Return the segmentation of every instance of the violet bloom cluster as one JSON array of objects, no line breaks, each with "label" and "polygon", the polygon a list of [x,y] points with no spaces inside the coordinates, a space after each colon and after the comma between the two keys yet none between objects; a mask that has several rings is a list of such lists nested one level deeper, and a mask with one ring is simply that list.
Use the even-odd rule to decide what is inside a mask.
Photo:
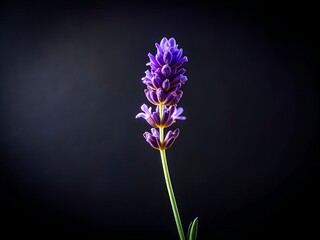
[{"label": "violet bloom cluster", "polygon": [[150,106],[149,109],[145,103],[141,107],[142,112],[137,115],[136,118],[144,118],[152,127],[151,132],[145,132],[143,135],[148,143],[154,148],[160,150],[166,149],[172,146],[172,145],[179,134],[179,130],[178,128],[173,131],[169,130],[163,140],[162,138],[161,140],[159,132],[156,128],[166,128],[170,126],[178,120],[185,120],[186,118],[180,115],[183,113],[183,109],[177,106],[183,94],[181,90],[182,85],[187,81],[187,77],[183,74],[187,71],[181,67],[184,63],[188,61],[187,57],[183,55],[183,49],[179,49],[174,38],[163,38],[160,43],[161,44],[156,43],[157,52],[155,56],[150,53],[148,55],[150,61],[146,64],[151,68],[145,72],[146,76],[142,78],[142,82],[146,85],[145,94],[149,102],[156,106],[155,111],[154,112]]}]

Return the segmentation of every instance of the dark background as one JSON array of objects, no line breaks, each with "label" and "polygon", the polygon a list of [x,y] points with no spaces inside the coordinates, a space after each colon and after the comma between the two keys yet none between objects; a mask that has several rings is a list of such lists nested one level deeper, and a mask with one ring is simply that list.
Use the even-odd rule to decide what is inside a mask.
[{"label": "dark background", "polygon": [[168,152],[169,167],[185,231],[191,219],[199,216],[199,239],[270,239],[299,237],[307,240],[314,234],[319,235],[318,183],[319,177],[319,44],[316,6],[306,2],[285,4],[264,2],[259,3],[220,1],[209,4],[174,3],[167,1],[152,1],[143,3],[105,2],[31,3],[13,3],[1,4],[1,45],[0,122],[1,232],[10,234],[11,238],[21,234],[25,237],[83,237],[90,239],[178,239],[177,233],[164,181],[159,154],[144,141],[142,133],[150,128],[145,122],[134,118],[145,100],[141,78],[146,70],[147,52],[155,53],[154,43],[166,36],[175,38],[190,60],[185,66],[189,80],[184,87],[184,96],[179,105],[185,109],[186,121],[175,124],[182,130],[178,140]]}]

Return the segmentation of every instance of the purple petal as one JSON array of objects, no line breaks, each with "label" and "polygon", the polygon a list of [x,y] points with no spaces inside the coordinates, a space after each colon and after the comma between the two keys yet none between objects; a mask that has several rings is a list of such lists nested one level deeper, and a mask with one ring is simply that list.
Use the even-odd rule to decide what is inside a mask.
[{"label": "purple petal", "polygon": [[155,47],[157,48],[157,53],[162,53],[162,49],[160,45],[157,43],[155,43]]},{"label": "purple petal", "polygon": [[173,131],[173,135],[175,135],[175,137],[178,137],[180,133],[180,129],[178,128]]},{"label": "purple petal", "polygon": [[177,116],[173,118],[176,120],[186,120],[186,117],[184,116]]},{"label": "purple petal", "polygon": [[178,59],[180,59],[183,53],[183,49],[181,49],[178,51],[177,58]]},{"label": "purple petal", "polygon": [[165,99],[164,100],[165,96],[165,95],[162,89],[158,88],[160,89],[157,89],[157,98],[159,103],[163,102]]},{"label": "purple petal", "polygon": [[142,80],[143,84],[147,84],[145,85],[151,84],[151,80],[149,78],[146,77],[142,78]]},{"label": "purple petal", "polygon": [[149,52],[148,56],[150,60],[150,63],[156,66],[156,67],[160,67],[155,57],[150,53]]},{"label": "purple petal", "polygon": [[160,117],[158,112],[155,112],[152,116],[154,121],[156,125],[160,125],[161,121],[160,122]]},{"label": "purple petal", "polygon": [[186,57],[181,58],[177,63],[175,63],[173,67],[177,67],[176,68],[180,67],[183,63],[188,62],[188,58]]},{"label": "purple petal", "polygon": [[166,51],[163,56],[163,61],[168,64],[170,64],[172,60],[172,54],[168,51]]},{"label": "purple petal", "polygon": [[183,112],[183,108],[181,107],[178,108],[177,107],[174,115],[177,115],[178,116],[182,114]]},{"label": "purple petal", "polygon": [[162,120],[161,118],[162,122],[164,122],[168,119],[169,115],[168,112],[164,106],[162,117]]},{"label": "purple petal", "polygon": [[162,74],[164,74],[165,77],[168,77],[170,75],[171,71],[171,70],[170,66],[166,65],[164,65],[161,70]]},{"label": "purple petal", "polygon": [[157,69],[152,72],[156,75],[159,75],[161,72],[161,68],[157,68]]},{"label": "purple petal", "polygon": [[170,93],[168,93],[166,98],[164,102],[165,105],[172,105],[167,103],[170,103],[175,97],[171,91]]},{"label": "purple petal", "polygon": [[170,106],[168,110],[170,115],[171,116],[172,116],[176,109],[176,107],[174,106]]},{"label": "purple petal", "polygon": [[162,88],[167,91],[170,87],[170,82],[167,78],[162,84]]},{"label": "purple petal", "polygon": [[159,138],[155,138],[156,143],[158,147],[155,149],[160,149],[162,145],[160,139]]},{"label": "purple petal", "polygon": [[135,118],[142,118],[146,119],[147,118],[146,114],[142,113],[138,113],[140,114],[137,114]]},{"label": "purple petal", "polygon": [[173,119],[168,111],[166,111],[163,115],[162,121],[162,125],[166,127],[170,127],[174,122],[174,119]]},{"label": "purple petal", "polygon": [[151,81],[152,81],[152,83],[155,87],[156,88],[160,88],[161,86],[161,79],[158,77],[153,77]]},{"label": "purple petal", "polygon": [[[150,78],[151,80],[152,76],[152,74],[148,69],[146,72],[145,70],[146,77]],[[181,69],[180,68],[180,70],[181,70]]]},{"label": "purple petal", "polygon": [[175,77],[176,76],[177,68],[171,68],[171,73],[172,77]]},{"label": "purple petal", "polygon": [[157,94],[153,91],[151,91],[150,94],[150,96],[153,101],[153,102],[158,103],[159,103],[159,101],[157,97]]},{"label": "purple petal", "polygon": [[151,131],[153,136],[156,137],[160,137],[160,135],[158,131],[154,128],[152,128]]},{"label": "purple petal", "polygon": [[149,132],[145,132],[143,135],[146,140],[148,137],[150,137],[151,134]]},{"label": "purple petal", "polygon": [[160,45],[163,49],[165,45],[166,45],[168,41],[169,40],[165,37],[161,40]]},{"label": "purple petal", "polygon": [[159,54],[156,54],[156,59],[159,64],[159,68],[162,64],[163,66],[165,63],[163,60],[163,55]]},{"label": "purple petal", "polygon": [[183,94],[184,93],[180,90],[179,90],[175,92],[171,92],[169,95],[173,96],[169,98],[170,97],[167,97],[165,102],[163,103],[166,105],[176,105],[180,100]]},{"label": "purple petal", "polygon": [[151,113],[148,108],[146,104],[144,104],[141,106],[141,110],[145,112],[146,113]]},{"label": "purple petal", "polygon": [[175,140],[179,135],[180,130],[178,128],[172,132],[171,130],[167,133],[163,143],[163,148],[166,149],[170,148],[174,142]]},{"label": "purple petal", "polygon": [[154,148],[157,149],[161,148],[160,147],[159,141],[157,141],[157,138],[153,137],[149,132],[145,132],[143,135],[148,143]]},{"label": "purple petal", "polygon": [[177,84],[173,87],[171,87],[170,91],[174,92],[180,89],[182,85],[183,84],[179,83]]},{"label": "purple petal", "polygon": [[149,90],[145,90],[145,94],[147,98],[152,104],[157,105],[158,103],[159,102],[155,99],[153,98],[157,96],[154,96],[154,92]]},{"label": "purple petal", "polygon": [[178,76],[174,78],[171,82],[171,87],[172,87],[181,82],[180,77],[181,76]]},{"label": "purple petal", "polygon": [[173,135],[173,131],[171,130],[169,130],[166,135],[164,141],[166,141],[170,139],[170,137],[171,139]]},{"label": "purple petal", "polygon": [[157,125],[154,120],[152,116],[150,116],[145,120],[153,127],[157,127]]},{"label": "purple petal", "polygon": [[182,97],[183,93],[181,90],[177,90],[176,93],[178,96]]},{"label": "purple petal", "polygon": [[186,117],[184,116],[180,116],[175,119],[179,120],[186,120]]},{"label": "purple petal", "polygon": [[167,132],[169,133],[167,133],[165,138],[164,141],[166,141],[170,139],[170,138],[174,138],[178,137],[178,136],[180,132],[179,128],[178,128],[173,131],[171,130]]},{"label": "purple petal", "polygon": [[170,148],[173,144],[175,142],[175,138],[170,138],[170,139],[163,143],[163,148],[166,149]]},{"label": "purple petal", "polygon": [[179,74],[183,74],[187,71],[185,70],[187,69],[181,68],[177,71],[177,74],[181,75]]},{"label": "purple petal", "polygon": [[188,79],[186,76],[181,74],[180,77],[181,81],[183,81],[183,83],[187,81]]},{"label": "purple petal", "polygon": [[169,45],[172,47],[176,47],[176,40],[174,38],[170,38],[169,41]]}]

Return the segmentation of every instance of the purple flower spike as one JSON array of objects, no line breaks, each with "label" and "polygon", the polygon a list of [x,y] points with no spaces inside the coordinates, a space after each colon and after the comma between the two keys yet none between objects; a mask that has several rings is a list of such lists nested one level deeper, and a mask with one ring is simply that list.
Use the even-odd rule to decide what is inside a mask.
[{"label": "purple flower spike", "polygon": [[166,39],[168,38],[163,38],[160,43],[161,44],[156,43],[157,53],[155,56],[149,52],[148,56],[150,61],[146,64],[152,69],[150,71],[146,71],[146,76],[142,78],[143,83],[147,86],[148,91],[153,91],[158,92],[160,88],[163,92],[163,97],[159,98],[156,98],[153,93],[146,92],[146,97],[152,104],[157,105],[164,105],[169,106],[173,104],[177,104],[180,100],[181,97],[176,98],[172,103],[172,99],[165,101],[164,100],[181,88],[182,85],[186,82],[187,78],[184,74],[186,69],[180,68],[184,63],[188,61],[187,57],[182,56],[183,50],[178,48],[175,38]]},{"label": "purple flower spike", "polygon": [[[163,38],[160,42],[155,44],[157,51],[155,55],[148,53],[149,61],[146,66],[150,66],[150,70],[147,70],[144,77],[142,78],[142,82],[146,85],[145,94],[149,102],[156,106],[155,112],[151,110],[153,109],[145,104],[141,106],[142,113],[137,114],[136,118],[143,118],[152,126],[151,133],[149,132],[144,133],[144,136],[147,142],[155,149],[163,150],[171,147],[173,143],[179,134],[179,128],[174,131],[168,131],[164,139],[164,129],[169,127],[178,120],[185,120],[187,117],[180,115],[183,113],[183,109],[177,106],[183,95],[181,88],[187,80],[185,75],[186,70],[180,66],[189,61],[187,57],[183,55],[183,50],[178,48],[175,38]],[[159,127],[159,131],[155,130]]]},{"label": "purple flower spike", "polygon": [[160,43],[155,44],[157,51],[155,55],[148,53],[149,61],[146,66],[150,66],[150,70],[146,71],[142,81],[146,86],[144,92],[149,102],[156,106],[155,111],[152,111],[152,107],[148,107],[145,103],[141,107],[142,112],[136,114],[136,118],[144,118],[152,127],[151,132],[145,132],[143,135],[146,141],[150,144],[152,148],[159,150],[167,187],[180,239],[196,240],[198,222],[198,218],[192,221],[189,227],[187,238],[185,237],[178,210],[169,174],[165,150],[171,147],[179,135],[180,131],[177,127],[174,131],[170,130],[165,134],[165,130],[178,120],[185,120],[186,116],[182,116],[183,108],[177,106],[183,95],[181,88],[187,81],[185,74],[186,70],[180,66],[189,61],[187,57],[183,55],[183,50],[178,48],[175,38],[163,38]]}]

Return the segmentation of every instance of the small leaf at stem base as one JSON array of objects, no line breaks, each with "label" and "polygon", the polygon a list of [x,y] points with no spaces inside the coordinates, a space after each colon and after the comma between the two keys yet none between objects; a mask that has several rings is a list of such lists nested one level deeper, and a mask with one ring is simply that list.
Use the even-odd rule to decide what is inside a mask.
[{"label": "small leaf at stem base", "polygon": [[188,239],[189,240],[196,240],[197,236],[198,222],[198,217],[196,218],[191,222],[189,226],[187,235]]}]

